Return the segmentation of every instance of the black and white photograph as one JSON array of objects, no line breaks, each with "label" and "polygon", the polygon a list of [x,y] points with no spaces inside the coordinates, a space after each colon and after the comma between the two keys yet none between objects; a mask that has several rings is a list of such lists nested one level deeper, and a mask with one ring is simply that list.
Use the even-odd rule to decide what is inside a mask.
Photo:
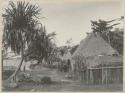
[{"label": "black and white photograph", "polygon": [[84,0],[0,0],[0,12],[1,44],[1,91],[4,92],[123,92],[124,83],[123,79],[123,75],[124,69],[123,62],[124,52],[123,54],[124,28],[124,4],[123,0]]}]

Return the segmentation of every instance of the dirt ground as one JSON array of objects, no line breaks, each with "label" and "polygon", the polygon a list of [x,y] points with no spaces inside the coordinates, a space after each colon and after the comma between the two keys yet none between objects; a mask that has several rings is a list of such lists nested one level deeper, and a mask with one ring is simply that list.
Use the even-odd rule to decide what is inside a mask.
[{"label": "dirt ground", "polygon": [[108,92],[109,91],[113,92],[118,91],[122,91],[122,84],[117,84],[101,85],[88,85],[84,84],[84,82],[75,81],[70,79],[65,78],[66,73],[57,71],[56,69],[51,69],[43,67],[43,68],[39,70],[35,70],[31,71],[31,75],[33,76],[33,79],[37,79],[36,80],[41,77],[46,76],[52,77],[51,78],[53,82],[52,84],[35,84],[31,82],[32,83],[20,83],[18,87],[16,88],[10,88],[12,89],[8,88],[2,90],[5,91],[26,91],[24,92],[28,91],[26,92],[33,91],[49,91],[53,92],[56,91],[60,92],[69,91],[73,91],[71,92],[78,91],[76,92],[81,91],[91,91],[89,92],[94,91],[94,92],[97,91],[101,91],[105,92],[104,91]]}]

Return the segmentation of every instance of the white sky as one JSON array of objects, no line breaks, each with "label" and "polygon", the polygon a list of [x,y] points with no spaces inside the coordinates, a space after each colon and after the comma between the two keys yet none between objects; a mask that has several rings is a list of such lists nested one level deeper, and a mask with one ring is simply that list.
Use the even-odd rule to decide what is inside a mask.
[{"label": "white sky", "polygon": [[[119,2],[122,0],[116,0],[108,2],[92,2],[89,0],[91,2],[86,2],[83,0],[28,0],[32,3],[38,4],[42,9],[41,16],[46,17],[46,18],[41,19],[41,21],[46,27],[48,33],[53,32],[53,31],[57,33],[56,40],[56,42],[58,46],[65,45],[65,44],[68,39],[72,38],[73,42],[73,44],[79,44],[81,40],[85,38],[86,34],[86,32],[91,32],[91,25],[90,20],[97,20],[99,19],[110,20],[112,19],[121,17],[123,14],[123,3]],[[3,0],[2,6],[5,7],[8,3],[9,0]]]}]

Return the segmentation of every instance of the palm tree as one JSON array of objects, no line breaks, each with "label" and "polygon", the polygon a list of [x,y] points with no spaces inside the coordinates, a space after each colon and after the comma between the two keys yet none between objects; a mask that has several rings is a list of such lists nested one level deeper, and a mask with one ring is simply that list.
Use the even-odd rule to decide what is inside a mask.
[{"label": "palm tree", "polygon": [[15,3],[11,1],[10,3],[9,1],[9,5],[8,8],[5,8],[5,13],[1,16],[3,16],[4,24],[4,29],[3,36],[4,34],[4,39],[8,47],[11,47],[11,50],[15,52],[16,53],[21,54],[21,58],[22,58],[20,63],[18,67],[14,73],[9,79],[14,79],[14,82],[16,77],[16,76],[19,71],[24,60],[24,58],[29,54],[25,54],[25,51],[28,46],[33,39],[34,34],[36,30],[34,30],[35,26],[37,23],[38,15],[40,14],[40,10],[38,6],[30,4],[29,2],[27,3],[24,1],[25,2],[19,1],[15,4]]},{"label": "palm tree", "polygon": [[29,53],[34,50],[34,52],[29,56],[29,60],[32,59],[38,60],[38,64],[42,63],[42,61],[44,58],[47,62],[49,60],[47,60],[49,56],[50,56],[53,51],[54,47],[54,43],[50,40],[55,39],[55,35],[57,35],[53,32],[49,34],[47,34],[45,27],[41,25],[40,29],[38,29],[38,33],[36,33],[35,37],[33,38],[35,38],[31,43],[29,49],[26,51]]}]

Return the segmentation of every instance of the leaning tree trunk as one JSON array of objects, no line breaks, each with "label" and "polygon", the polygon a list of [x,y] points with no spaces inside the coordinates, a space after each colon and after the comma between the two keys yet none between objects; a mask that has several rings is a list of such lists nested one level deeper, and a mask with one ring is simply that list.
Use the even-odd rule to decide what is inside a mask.
[{"label": "leaning tree trunk", "polygon": [[22,47],[21,52],[21,60],[19,65],[15,72],[8,78],[8,80],[12,80],[12,81],[16,82],[16,78],[17,74],[20,70],[23,62],[24,60],[24,52]]},{"label": "leaning tree trunk", "polygon": [[24,63],[23,72],[27,71],[26,70],[26,63]]},{"label": "leaning tree trunk", "polygon": [[3,73],[3,49],[2,52],[2,59],[1,57],[2,65],[1,63],[2,67],[2,75]]}]

